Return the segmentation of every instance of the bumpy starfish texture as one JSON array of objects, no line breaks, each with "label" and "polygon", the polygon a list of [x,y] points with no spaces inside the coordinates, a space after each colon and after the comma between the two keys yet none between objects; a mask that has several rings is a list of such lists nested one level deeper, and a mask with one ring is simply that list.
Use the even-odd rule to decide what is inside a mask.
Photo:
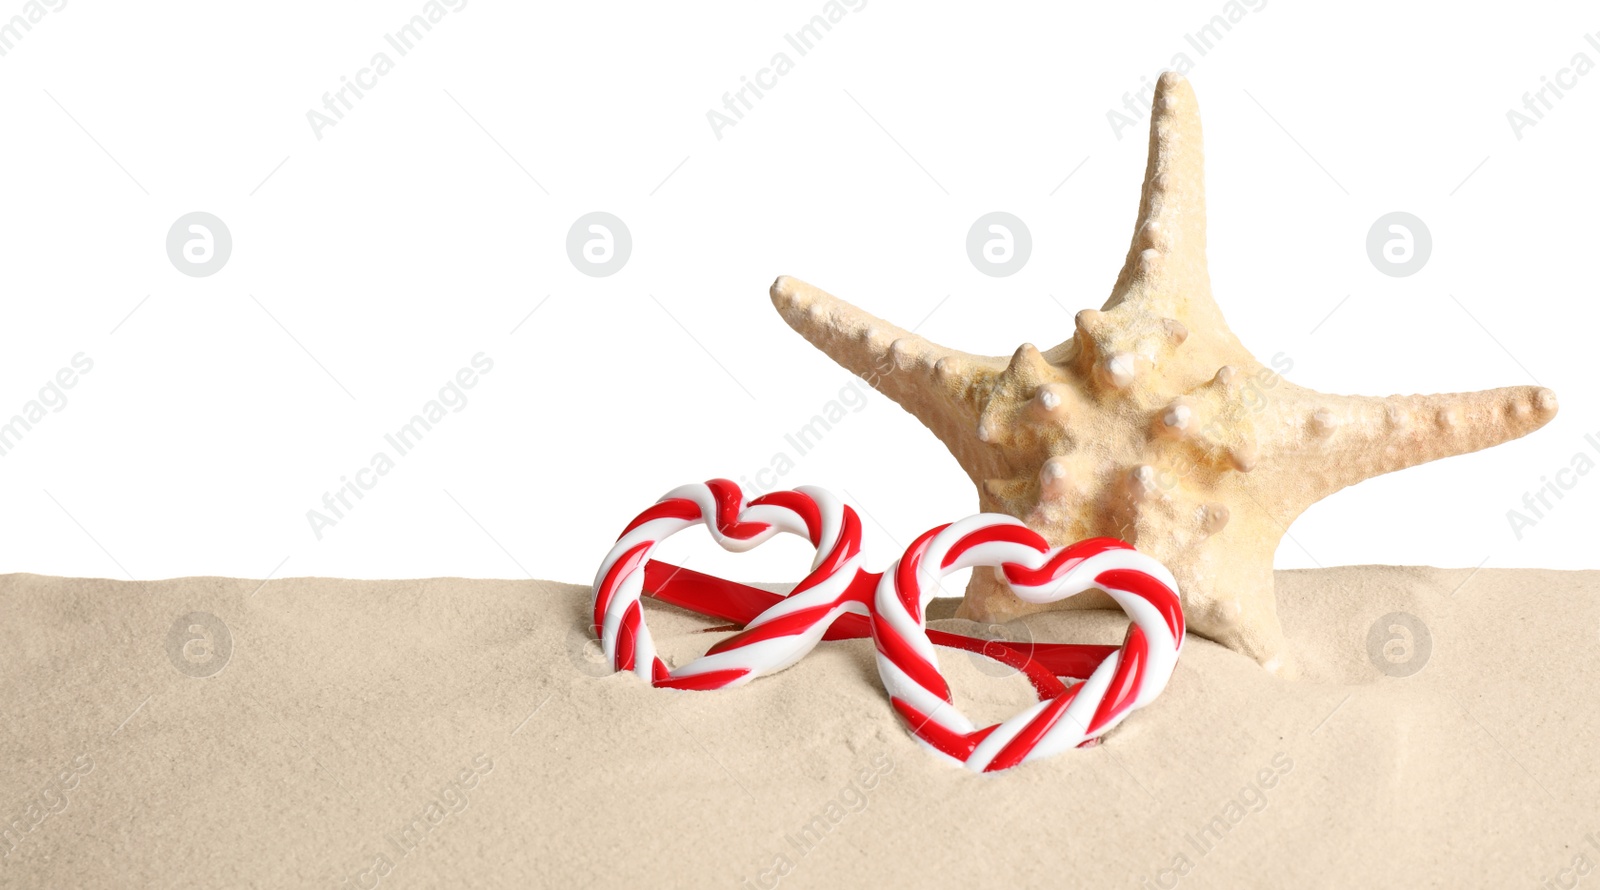
[{"label": "bumpy starfish texture", "polygon": [[[1043,352],[1025,343],[1008,360],[945,349],[793,278],[778,278],[770,294],[782,317],[811,343],[904,407],[941,439],[978,487],[980,509],[1016,515],[1057,545],[1098,535],[1121,537],[1167,564],[1180,583],[1190,630],[1253,658],[1282,677],[1296,674],[1276,612],[1272,558],[1289,524],[1311,504],[1361,480],[1444,457],[1472,452],[1522,436],[1547,423],[1558,410],[1554,392],[1538,387],[1512,387],[1472,393],[1377,397],[1327,395],[1296,386],[1253,358],[1226,325],[1211,293],[1207,266],[1201,130],[1194,94],[1185,80],[1170,71],[1159,80],[1153,110],[1148,164],[1136,229],[1126,262],[1104,307],[1077,313],[1075,336]],[[958,615],[980,621],[1002,621],[1051,607],[1023,604],[990,569],[976,569]]]}]

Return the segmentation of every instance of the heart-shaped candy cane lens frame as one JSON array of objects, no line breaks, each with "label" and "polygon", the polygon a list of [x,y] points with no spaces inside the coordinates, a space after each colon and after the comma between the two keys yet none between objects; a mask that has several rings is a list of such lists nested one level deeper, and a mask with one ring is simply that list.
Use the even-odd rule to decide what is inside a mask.
[{"label": "heart-shaped candy cane lens frame", "polygon": [[[630,671],[658,687],[701,690],[737,686],[792,665],[815,647],[833,622],[846,611],[865,615],[868,607],[848,590],[861,569],[861,524],[855,512],[826,490],[807,486],[763,495],[745,505],[740,487],[728,480],[716,479],[674,489],[630,523],[602,563],[594,581],[593,622],[608,662],[618,671]],[[751,620],[740,633],[719,642],[699,659],[672,671],[659,659],[640,606],[646,566],[659,543],[677,532],[704,523],[717,543],[730,552],[746,552],[782,532],[805,537],[818,549],[811,571],[789,595]]]},{"label": "heart-shaped candy cane lens frame", "polygon": [[[882,576],[875,593],[872,625],[880,676],[894,706],[918,740],[933,751],[976,772],[996,771],[1052,755],[1095,739],[1158,696],[1168,682],[1182,646],[1184,623],[1176,581],[1162,564],[1116,539],[1098,538],[1056,549],[1015,518],[996,514],[981,514],[927,532],[914,542],[903,557]],[[1133,620],[1121,648],[1108,655],[1085,681],[1002,722],[978,730],[954,705],[926,628],[925,606],[939,590],[938,581],[951,572],[978,566],[998,566],[1016,595],[1030,603],[1054,602],[1094,588],[1107,592]]]}]

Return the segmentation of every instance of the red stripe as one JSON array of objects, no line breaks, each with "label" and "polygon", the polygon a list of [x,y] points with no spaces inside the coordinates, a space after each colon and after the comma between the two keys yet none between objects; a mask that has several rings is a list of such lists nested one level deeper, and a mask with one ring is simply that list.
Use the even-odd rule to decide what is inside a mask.
[{"label": "red stripe", "polygon": [[1108,723],[1127,710],[1136,696],[1141,685],[1143,672],[1148,660],[1149,646],[1144,634],[1136,625],[1131,625],[1122,649],[1122,659],[1087,729],[1087,735],[1098,735]]},{"label": "red stripe", "polygon": [[[937,645],[960,649],[987,657],[1025,673],[1042,701],[1063,693],[1066,688],[1048,667],[1031,657],[1032,644],[1025,644],[1026,650],[1005,641],[982,639],[930,629],[927,633],[930,641]],[[1113,652],[1115,647],[1109,647]]]},{"label": "red stripe", "polygon": [[699,613],[744,625],[782,599],[782,595],[652,559],[645,567],[644,590],[656,599]]},{"label": "red stripe", "polygon": [[820,509],[812,498],[799,492],[786,490],[767,494],[750,501],[751,506],[771,504],[788,510],[802,517],[807,529],[807,534],[813,546],[819,546],[822,527],[822,519]]},{"label": "red stripe", "polygon": [[1083,685],[1077,684],[1055,699],[1032,720],[997,753],[985,770],[991,772],[1012,768],[1022,762],[1044,736],[1060,719]]},{"label": "red stripe", "polygon": [[1079,563],[1093,556],[1112,550],[1129,550],[1133,548],[1127,543],[1115,538],[1099,537],[1075,543],[1064,548],[1037,570],[1014,564],[1007,564],[1002,568],[1009,582],[1023,586],[1041,587],[1063,576]]},{"label": "red stripe", "polygon": [[919,592],[917,574],[918,566],[932,538],[949,526],[945,524],[929,530],[917,538],[900,559],[896,570],[895,581],[896,590],[901,602],[905,609],[916,622],[922,623],[922,606]]},{"label": "red stripe", "polygon": [[706,654],[710,655],[775,638],[800,634],[810,629],[825,616],[835,605],[829,604],[799,610],[772,620],[720,641],[708,649]]},{"label": "red stripe", "polygon": [[1029,654],[1034,661],[1042,665],[1056,676],[1078,679],[1085,679],[1108,657],[1117,651],[1120,647],[1109,645],[1030,643]]},{"label": "red stripe", "polygon": [[739,518],[743,495],[737,484],[729,480],[719,478],[710,480],[705,483],[712,494],[716,505],[715,525],[719,533],[726,537],[742,540],[748,539],[760,534],[769,528],[768,524],[756,522],[741,522]]},{"label": "red stripe", "polygon": [[683,498],[674,498],[659,502],[639,514],[623,531],[619,539],[646,522],[662,518],[673,518],[687,520],[697,520],[701,518],[699,507],[694,501]]},{"label": "red stripe", "polygon": [[[871,638],[872,633],[870,620],[867,616],[854,613],[845,613],[839,617],[824,635],[823,640],[838,640]],[[858,569],[857,573],[846,590],[836,602],[856,602],[861,603],[871,610],[876,588],[882,577],[882,573],[870,573]]]},{"label": "red stripe", "polygon": [[878,615],[873,622],[874,638],[877,650],[897,666],[918,685],[947,702],[951,702],[951,694],[947,684],[937,668],[925,661],[894,630],[882,617]]},{"label": "red stripe", "polygon": [[996,542],[1005,542],[1021,544],[1043,552],[1049,549],[1049,545],[1042,536],[1025,526],[1005,524],[984,527],[964,536],[949,549],[941,565],[941,569],[946,569],[967,551],[976,546]]},{"label": "red stripe", "polygon": [[840,571],[841,567],[860,552],[862,531],[859,516],[850,508],[845,506],[838,540],[833,549],[825,555],[821,565],[805,578],[790,592],[790,596],[809,590]]},{"label": "red stripe", "polygon": [[[779,594],[658,561],[652,560],[645,567],[645,592],[657,599],[698,613],[744,625],[785,597]],[[866,639],[872,636],[866,616],[850,613],[841,616],[823,637],[828,640]],[[882,574],[859,572],[838,602],[856,601],[868,604]]]},{"label": "red stripe", "polygon": [[1181,605],[1175,593],[1158,579],[1144,572],[1130,569],[1112,569],[1100,573],[1095,580],[1096,584],[1104,588],[1114,588],[1132,593],[1151,603],[1161,614],[1174,638],[1175,643],[1181,641],[1185,626]]},{"label": "red stripe", "polygon": [[634,601],[625,612],[619,624],[617,641],[615,647],[614,669],[618,671],[633,671],[634,665],[636,639],[642,613],[640,601]]},{"label": "red stripe", "polygon": [[859,614],[848,613],[840,616],[823,636],[823,640],[832,641],[871,638],[871,626],[868,618]]},{"label": "red stripe", "polygon": [[995,729],[996,725],[965,734],[955,732],[933,721],[906,701],[892,696],[892,705],[914,734],[942,752],[960,761],[965,761],[980,742]]},{"label": "red stripe", "polygon": [[592,628],[597,637],[602,635],[604,616],[622,580],[632,573],[644,558],[653,543],[648,541],[640,543],[623,554],[603,578],[594,602]]},{"label": "red stripe", "polygon": [[750,673],[745,669],[729,669],[682,677],[658,677],[653,684],[657,687],[684,690],[702,691],[722,688]]}]

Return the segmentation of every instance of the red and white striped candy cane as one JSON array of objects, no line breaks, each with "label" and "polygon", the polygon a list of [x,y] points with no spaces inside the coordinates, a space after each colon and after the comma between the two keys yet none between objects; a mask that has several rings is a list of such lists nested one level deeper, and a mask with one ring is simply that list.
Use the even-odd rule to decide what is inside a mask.
[{"label": "red and white striped candy cane", "polygon": [[[861,523],[855,512],[826,490],[810,487],[771,493],[747,502],[738,486],[727,479],[677,487],[640,515],[626,528],[599,568],[593,586],[593,623],[609,663],[618,671],[629,671],[659,687],[698,690],[732,687],[792,665],[813,648],[836,619],[848,611],[866,615],[868,605],[849,588],[861,569]],[[746,552],[782,532],[806,537],[818,549],[811,573],[786,597],[750,621],[741,632],[713,646],[705,656],[672,671],[658,658],[640,603],[646,565],[658,543],[677,532],[704,522],[718,544],[732,552]]]},{"label": "red and white striped candy cane", "polygon": [[[872,624],[880,675],[896,709],[923,745],[978,772],[1001,770],[1063,751],[1099,737],[1136,709],[1150,703],[1167,685],[1182,646],[1184,623],[1175,579],[1165,567],[1118,539],[1100,538],[1054,548],[1019,520],[998,514],[980,514],[925,532],[880,579],[874,597]],[[1122,647],[1105,658],[1085,681],[1000,723],[979,730],[955,708],[927,632],[924,610],[945,574],[975,566],[1000,566],[1012,590],[1025,602],[1053,602],[1093,588],[1107,592],[1133,620]]]}]

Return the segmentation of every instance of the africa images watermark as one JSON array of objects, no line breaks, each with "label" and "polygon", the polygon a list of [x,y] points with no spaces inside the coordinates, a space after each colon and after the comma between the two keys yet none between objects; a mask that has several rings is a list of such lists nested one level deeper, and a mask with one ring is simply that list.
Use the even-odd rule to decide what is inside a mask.
[{"label": "africa images watermark", "polygon": [[741,488],[752,498],[778,488],[782,479],[797,467],[798,460],[814,449],[824,436],[851,414],[860,413],[868,404],[868,386],[861,377],[852,376],[849,382],[839,390],[836,397],[826,402],[810,421],[793,432],[784,434],[784,441],[790,447],[773,453],[767,466],[756,471],[751,476],[741,476],[738,481]]},{"label": "africa images watermark", "polygon": [[403,861],[449,819],[467,808],[470,802],[469,794],[494,768],[493,760],[481,752],[443,783],[423,805],[413,812],[403,824],[382,836],[384,844],[369,857],[369,864],[342,879],[340,887],[373,890]]},{"label": "africa images watermark", "polygon": [[1140,890],[1173,890],[1204,858],[1224,841],[1233,829],[1249,817],[1265,810],[1269,803],[1268,792],[1276,788],[1280,781],[1292,771],[1295,763],[1286,753],[1279,751],[1235,795],[1224,802],[1215,815],[1192,831],[1182,834],[1183,843],[1167,865],[1157,868],[1153,876],[1140,876],[1139,883]]},{"label": "africa images watermark", "polygon": [[[1186,45],[1201,57],[1207,56],[1249,13],[1263,11],[1268,0],[1228,0],[1218,13],[1192,32],[1184,35]],[[1107,109],[1106,117],[1115,138],[1121,141],[1127,129],[1134,128],[1148,120],[1156,85],[1145,75],[1138,91],[1124,92],[1121,111],[1115,107]],[[1196,58],[1190,56],[1187,50],[1181,50],[1173,54],[1165,70],[1171,70],[1186,76],[1196,65]]]},{"label": "africa images watermark", "polygon": [[29,0],[23,7],[21,12],[0,23],[0,57],[7,56],[33,27],[43,21],[49,12],[63,10],[68,4],[67,0]]},{"label": "africa images watermark", "polygon": [[25,800],[13,808],[0,827],[0,859],[8,858],[26,836],[38,829],[48,819],[63,812],[69,805],[69,792],[77,788],[82,778],[94,769],[94,760],[86,750],[61,767],[54,776],[35,791]]},{"label": "africa images watermark", "polygon": [[[1523,140],[1526,130],[1535,126],[1545,118],[1546,113],[1554,110],[1557,102],[1578,86],[1581,78],[1595,70],[1596,64],[1586,52],[1580,50],[1571,57],[1568,65],[1556,71],[1553,76],[1547,75],[1541,76],[1541,84],[1538,89],[1523,93],[1521,109],[1514,107],[1507,110],[1506,118],[1517,141]],[[1595,52],[1600,53],[1600,32],[1583,34],[1584,39]]]},{"label": "africa images watermark", "polygon": [[773,890],[849,816],[861,813],[870,804],[870,794],[894,768],[893,761],[882,751],[868,757],[869,765],[857,768],[848,784],[829,800],[800,828],[783,836],[786,847],[772,857],[771,864],[751,878],[741,879],[740,890]]},{"label": "africa images watermark", "polygon": [[1538,886],[1542,890],[1575,890],[1583,880],[1595,871],[1595,861],[1588,856],[1590,850],[1600,855],[1600,832],[1589,832],[1581,839],[1587,850],[1581,848],[1573,854],[1569,863],[1557,869],[1555,873],[1542,879]]},{"label": "africa images watermark", "polygon": [[[1580,481],[1596,467],[1596,461],[1588,452],[1580,450],[1574,453],[1569,460],[1569,465],[1554,472],[1553,479],[1548,475],[1541,475],[1539,486],[1523,494],[1520,510],[1514,507],[1506,511],[1506,517],[1510,528],[1516,540],[1522,540],[1525,529],[1533,528],[1553,511],[1566,494],[1576,488]],[[1584,437],[1585,442],[1593,452],[1600,455],[1600,435],[1588,432]]]},{"label": "africa images watermark", "polygon": [[[313,134],[319,142],[327,129],[336,126],[367,92],[376,88],[382,78],[395,69],[395,60],[385,51],[379,51],[372,56],[367,67],[357,70],[353,77],[341,76],[341,84],[338,89],[323,94],[322,109],[312,108],[305,113]],[[428,0],[420,12],[391,33],[385,33],[382,38],[399,57],[405,57],[450,11],[463,11],[468,0]]]},{"label": "africa images watermark", "polygon": [[781,479],[794,470],[800,458],[811,452],[821,440],[848,416],[863,411],[869,403],[868,389],[876,388],[885,375],[894,372],[893,358],[885,354],[873,367],[862,373],[851,376],[848,383],[839,390],[836,397],[828,400],[810,420],[794,432],[785,434],[784,441],[788,447],[772,454],[767,466],[737,480],[741,488],[752,498],[775,489],[781,484]]},{"label": "africa images watermark", "polygon": [[15,449],[27,433],[53,413],[59,413],[67,406],[68,400],[65,390],[75,387],[81,376],[89,373],[94,367],[93,360],[84,353],[80,352],[72,357],[68,366],[63,366],[41,387],[35,397],[24,404],[19,413],[0,423],[0,457],[6,456]]},{"label": "africa images watermark", "polygon": [[[772,56],[767,66],[756,71],[753,76],[741,76],[738,90],[723,93],[721,110],[714,108],[707,110],[706,117],[715,138],[721,142],[724,130],[737,125],[769,91],[775,89],[782,78],[794,70],[797,61],[786,51],[779,51]],[[867,6],[867,0],[829,0],[816,15],[793,31],[782,36],[786,45],[803,59],[826,35],[852,11],[859,12]]]},{"label": "africa images watermark", "polygon": [[368,465],[340,479],[341,485],[323,495],[322,510],[313,507],[305,515],[311,531],[319,542],[323,539],[324,529],[336,526],[379,481],[396,467],[397,461],[412,452],[430,431],[450,414],[462,411],[469,402],[465,390],[474,388],[494,367],[493,360],[482,351],[471,357],[470,367],[464,366],[438,390],[437,396],[423,405],[421,411],[396,430],[383,436],[390,450],[381,450],[373,454]]}]

